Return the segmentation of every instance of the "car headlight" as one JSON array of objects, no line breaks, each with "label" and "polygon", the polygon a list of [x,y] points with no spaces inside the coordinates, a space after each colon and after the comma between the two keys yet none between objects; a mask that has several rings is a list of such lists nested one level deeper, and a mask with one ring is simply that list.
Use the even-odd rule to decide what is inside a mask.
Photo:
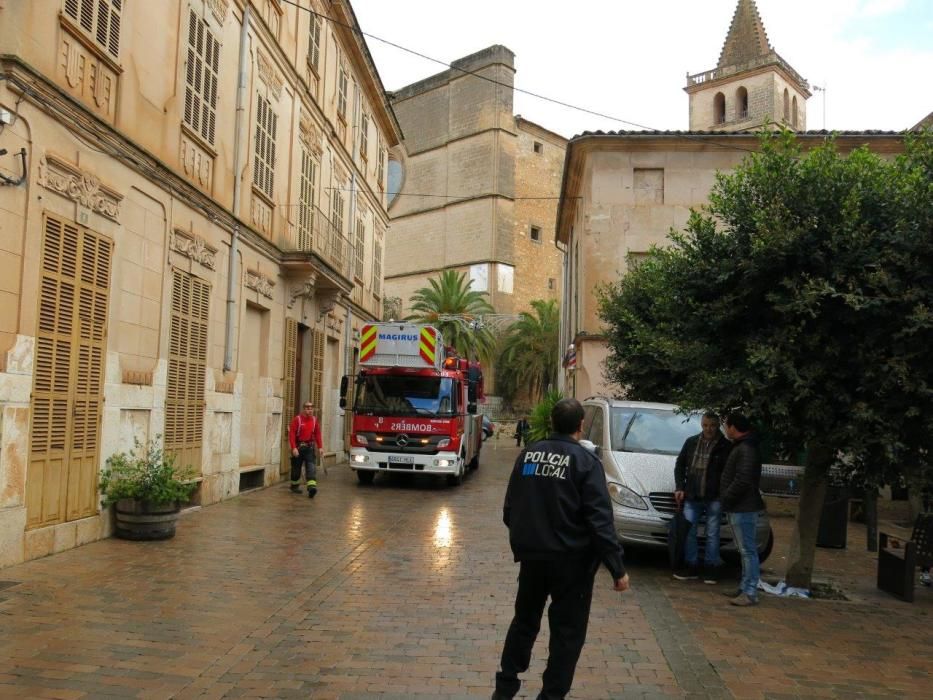
[{"label": "car headlight", "polygon": [[354,434],[354,441],[357,445],[368,446],[368,440],[366,436],[362,434]]},{"label": "car headlight", "polygon": [[437,447],[440,449],[446,448],[450,445],[451,441],[449,438],[444,438],[439,441]]},{"label": "car headlight", "polygon": [[610,498],[615,503],[625,507],[641,510],[648,510],[648,507],[643,498],[630,489],[622,485],[615,482],[609,482],[608,487]]}]

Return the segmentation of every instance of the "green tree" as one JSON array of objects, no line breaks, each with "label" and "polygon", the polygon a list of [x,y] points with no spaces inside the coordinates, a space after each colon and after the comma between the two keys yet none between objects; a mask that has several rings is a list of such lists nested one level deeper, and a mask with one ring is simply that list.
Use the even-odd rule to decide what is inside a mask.
[{"label": "green tree", "polygon": [[521,312],[518,320],[509,327],[501,343],[497,371],[497,390],[509,400],[523,388],[527,390],[528,398],[533,402],[538,401],[550,387],[556,385],[559,356],[559,311],[555,300],[532,300],[531,304],[533,313]]},{"label": "green tree", "polygon": [[547,438],[553,431],[553,427],[551,424],[551,413],[555,404],[563,398],[562,392],[556,389],[552,389],[547,391],[542,399],[532,410],[529,420],[529,429],[525,445]]},{"label": "green tree", "polygon": [[486,293],[471,290],[472,280],[468,280],[465,273],[444,269],[438,277],[429,279],[429,286],[418,289],[410,299],[412,313],[406,320],[433,325],[440,330],[446,344],[454,347],[463,356],[488,362],[495,352],[496,338],[488,328],[477,327],[473,324],[482,315],[495,312],[486,298]]},{"label": "green tree", "polygon": [[796,586],[810,586],[817,527],[830,468],[842,457],[864,483],[876,484],[906,472],[920,474],[929,458],[933,409],[933,233],[933,141],[930,132],[906,139],[906,154],[889,162],[863,148],[842,157],[831,141],[804,154],[790,133],[762,134],[760,152],[749,156],[733,173],[719,174],[706,211],[693,213],[684,232],[672,232],[670,247],[653,250],[643,263],[619,281],[601,290],[601,316],[608,326],[608,376],[635,398],[671,401],[685,408],[743,409],[791,455],[805,451],[806,469],[788,561],[787,582]]}]

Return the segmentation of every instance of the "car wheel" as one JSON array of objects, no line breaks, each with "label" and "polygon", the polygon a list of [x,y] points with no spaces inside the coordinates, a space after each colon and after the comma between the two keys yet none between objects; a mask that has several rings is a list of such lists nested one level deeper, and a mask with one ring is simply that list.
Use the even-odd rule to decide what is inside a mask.
[{"label": "car wheel", "polygon": [[478,450],[477,452],[471,460],[468,466],[470,470],[474,470],[478,469],[481,450]]},{"label": "car wheel", "polygon": [[375,472],[370,470],[357,470],[356,473],[359,483],[363,485],[368,485],[373,483],[375,475]]},{"label": "car wheel", "polygon": [[460,468],[456,474],[452,474],[447,476],[447,485],[453,487],[460,486],[463,482],[465,470],[462,459],[460,463]]}]

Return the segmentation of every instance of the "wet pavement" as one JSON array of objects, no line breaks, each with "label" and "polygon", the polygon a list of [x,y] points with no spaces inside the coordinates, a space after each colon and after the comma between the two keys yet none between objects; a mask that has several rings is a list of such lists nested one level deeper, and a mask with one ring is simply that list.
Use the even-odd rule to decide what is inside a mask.
[{"label": "wet pavement", "polygon": [[[140,543],[110,539],[0,571],[0,698],[211,698],[232,697],[356,699],[369,698],[487,698],[511,614],[517,573],[501,520],[501,500],[515,449],[509,439],[486,442],[479,467],[458,489],[426,478],[378,478],[373,486],[361,487],[346,466],[331,467],[314,501],[277,486],[183,515],[173,541]],[[709,697],[774,698],[817,697],[933,697],[933,591],[918,588],[916,604],[907,604],[874,590],[875,556],[864,552],[864,529],[851,524],[848,550],[817,550],[817,579],[832,580],[850,596],[848,601],[763,598],[757,608],[733,609],[722,595],[734,581],[713,585],[673,582],[661,554],[629,552],[632,591],[619,596],[604,569],[598,576],[589,632],[571,698]],[[538,693],[548,639],[544,624],[520,698],[533,698]],[[792,521],[775,518],[776,546],[765,570],[780,570]]]}]

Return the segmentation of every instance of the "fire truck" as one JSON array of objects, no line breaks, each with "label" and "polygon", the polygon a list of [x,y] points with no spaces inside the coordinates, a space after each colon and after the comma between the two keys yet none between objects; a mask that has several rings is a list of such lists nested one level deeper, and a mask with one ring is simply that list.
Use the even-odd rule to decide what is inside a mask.
[{"label": "fire truck", "polygon": [[[433,326],[405,323],[372,323],[361,328],[359,371],[354,380],[349,463],[361,484],[370,484],[378,472],[442,474],[453,487],[462,483],[466,470],[478,468],[482,441],[482,416],[477,414],[477,402],[484,400],[481,366],[459,356],[445,347],[441,333]],[[341,383],[340,406],[346,408],[350,377],[344,377]]]}]

